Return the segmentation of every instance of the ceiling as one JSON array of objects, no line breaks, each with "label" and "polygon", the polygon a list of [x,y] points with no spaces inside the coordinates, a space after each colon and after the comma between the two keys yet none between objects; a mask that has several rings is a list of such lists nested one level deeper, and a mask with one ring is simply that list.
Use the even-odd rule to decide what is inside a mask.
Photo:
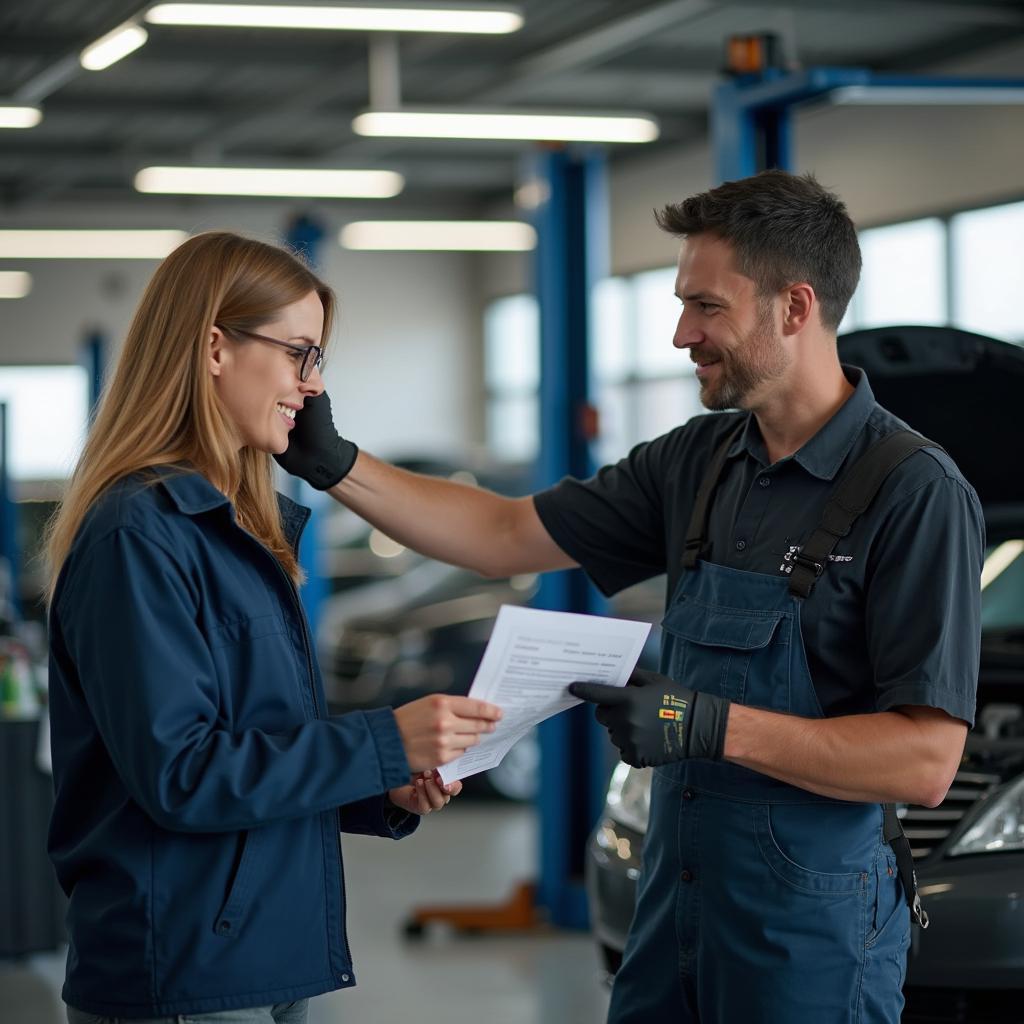
[{"label": "ceiling", "polygon": [[[10,0],[0,5],[0,99],[41,103],[45,118],[36,129],[0,132],[0,211],[24,211],[50,203],[153,203],[132,189],[134,171],[149,164],[205,164],[329,167],[384,167],[402,172],[408,181],[403,196],[375,206],[392,214],[407,209],[458,208],[470,213],[511,195],[524,143],[364,139],[352,134],[350,119],[369,104],[369,35],[348,33],[148,26],[149,43],[101,73],[81,70],[76,56],[84,46],[144,9],[136,0]],[[525,27],[506,36],[400,36],[401,99],[411,105],[457,105],[647,111],[659,117],[663,135],[653,146],[617,148],[612,159],[629,160],[636,152],[705,138],[709,99],[722,62],[724,41],[730,34],[775,31],[787,60],[805,66],[839,64],[894,71],[918,70],[1024,36],[1024,5],[1018,0],[646,0],[520,0]]]}]

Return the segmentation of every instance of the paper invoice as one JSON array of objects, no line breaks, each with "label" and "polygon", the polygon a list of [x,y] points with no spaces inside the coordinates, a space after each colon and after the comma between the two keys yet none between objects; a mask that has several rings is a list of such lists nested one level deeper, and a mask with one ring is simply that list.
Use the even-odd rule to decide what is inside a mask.
[{"label": "paper invoice", "polygon": [[536,724],[581,702],[566,691],[572,681],[582,680],[625,686],[638,660],[651,627],[649,623],[572,613],[546,611],[506,605],[500,608],[491,636],[468,695],[501,706],[504,715],[493,733],[483,735],[479,744],[438,770],[446,784],[497,766],[512,745]]}]

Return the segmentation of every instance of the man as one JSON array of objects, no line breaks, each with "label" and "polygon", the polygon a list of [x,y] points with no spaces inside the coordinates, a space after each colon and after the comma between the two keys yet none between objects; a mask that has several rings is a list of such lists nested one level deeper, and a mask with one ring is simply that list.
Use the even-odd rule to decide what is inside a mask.
[{"label": "man", "polygon": [[908,864],[897,862],[891,802],[938,805],[954,776],[973,715],[980,644],[979,577],[985,541],[978,498],[949,458],[876,404],[863,371],[838,363],[835,333],[859,279],[860,256],[855,229],[841,201],[811,178],[774,171],[724,185],[661,211],[658,225],[682,239],[676,288],[682,307],[673,343],[696,363],[703,404],[709,409],[741,411],[694,418],[584,482],[568,479],[529,499],[505,499],[476,489],[405,473],[362,454],[335,434],[324,400],[304,411],[284,459],[292,470],[305,459],[308,478],[404,545],[491,576],[582,566],[606,595],[667,570],[669,584],[661,674],[637,672],[625,690],[575,683],[574,693],[598,704],[598,716],[629,763],[656,766],[637,909],[609,1012],[615,1024],[664,1021],[709,1023],[898,1022],[910,924]]}]

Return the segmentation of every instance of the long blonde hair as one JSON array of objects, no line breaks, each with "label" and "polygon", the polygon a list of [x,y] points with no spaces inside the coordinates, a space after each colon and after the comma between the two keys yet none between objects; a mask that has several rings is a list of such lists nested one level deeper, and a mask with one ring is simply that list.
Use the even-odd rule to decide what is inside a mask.
[{"label": "long blonde hair", "polygon": [[329,338],[335,307],[334,294],[302,261],[281,248],[226,232],[208,232],[188,239],[164,260],[149,283],[134,316],[113,376],[105,389],[83,451],[62,500],[48,528],[46,547],[49,571],[48,600],[52,600],[56,582],[82,521],[95,501],[116,481],[148,467],[187,463],[225,493],[235,506],[237,521],[269,549],[296,583],[303,578],[294,553],[285,539],[273,485],[271,456],[250,447],[237,448],[236,436],[216,396],[208,366],[209,339],[214,322],[229,330],[256,330],[286,306],[315,291],[325,308],[321,347]]}]

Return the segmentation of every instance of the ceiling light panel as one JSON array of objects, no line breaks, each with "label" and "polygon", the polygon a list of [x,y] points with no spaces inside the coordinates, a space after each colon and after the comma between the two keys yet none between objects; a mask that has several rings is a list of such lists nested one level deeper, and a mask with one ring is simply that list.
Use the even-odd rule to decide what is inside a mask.
[{"label": "ceiling light panel", "polygon": [[346,225],[339,234],[339,242],[345,248],[359,250],[394,251],[529,251],[536,247],[536,231],[528,224],[516,221],[357,221]]},{"label": "ceiling light panel", "polygon": [[610,115],[535,113],[392,110],[388,111],[367,111],[357,116],[352,123],[353,130],[362,136],[595,142],[620,143],[648,143],[658,138],[659,128],[656,119],[640,115]]},{"label": "ceiling light panel", "polygon": [[186,232],[178,230],[161,230],[125,229],[118,230],[40,229],[0,229],[0,258],[19,259],[162,259],[189,236]]},{"label": "ceiling light panel", "polygon": [[0,271],[0,299],[15,299],[22,298],[30,293],[32,282],[31,275],[24,271]]},{"label": "ceiling light panel", "polygon": [[517,8],[483,5],[461,8],[456,5],[436,7],[412,4],[399,7],[374,7],[369,5],[293,6],[264,4],[162,3],[154,6],[146,13],[146,20],[153,24],[222,27],[404,32],[433,32],[463,34],[504,34],[518,30],[524,22]]},{"label": "ceiling light panel", "polygon": [[30,106],[0,104],[0,128],[25,129],[36,126],[42,119],[42,112],[38,107]]},{"label": "ceiling light panel", "polygon": [[148,193],[291,197],[364,198],[390,198],[401,192],[404,186],[404,178],[396,172],[384,170],[339,170],[317,169],[194,167],[155,166],[142,169],[134,178],[137,191]]},{"label": "ceiling light panel", "polygon": [[107,68],[136,50],[146,43],[148,35],[145,29],[134,23],[129,22],[115,29],[88,46],[80,53],[79,61],[83,68],[92,71],[99,71]]}]

